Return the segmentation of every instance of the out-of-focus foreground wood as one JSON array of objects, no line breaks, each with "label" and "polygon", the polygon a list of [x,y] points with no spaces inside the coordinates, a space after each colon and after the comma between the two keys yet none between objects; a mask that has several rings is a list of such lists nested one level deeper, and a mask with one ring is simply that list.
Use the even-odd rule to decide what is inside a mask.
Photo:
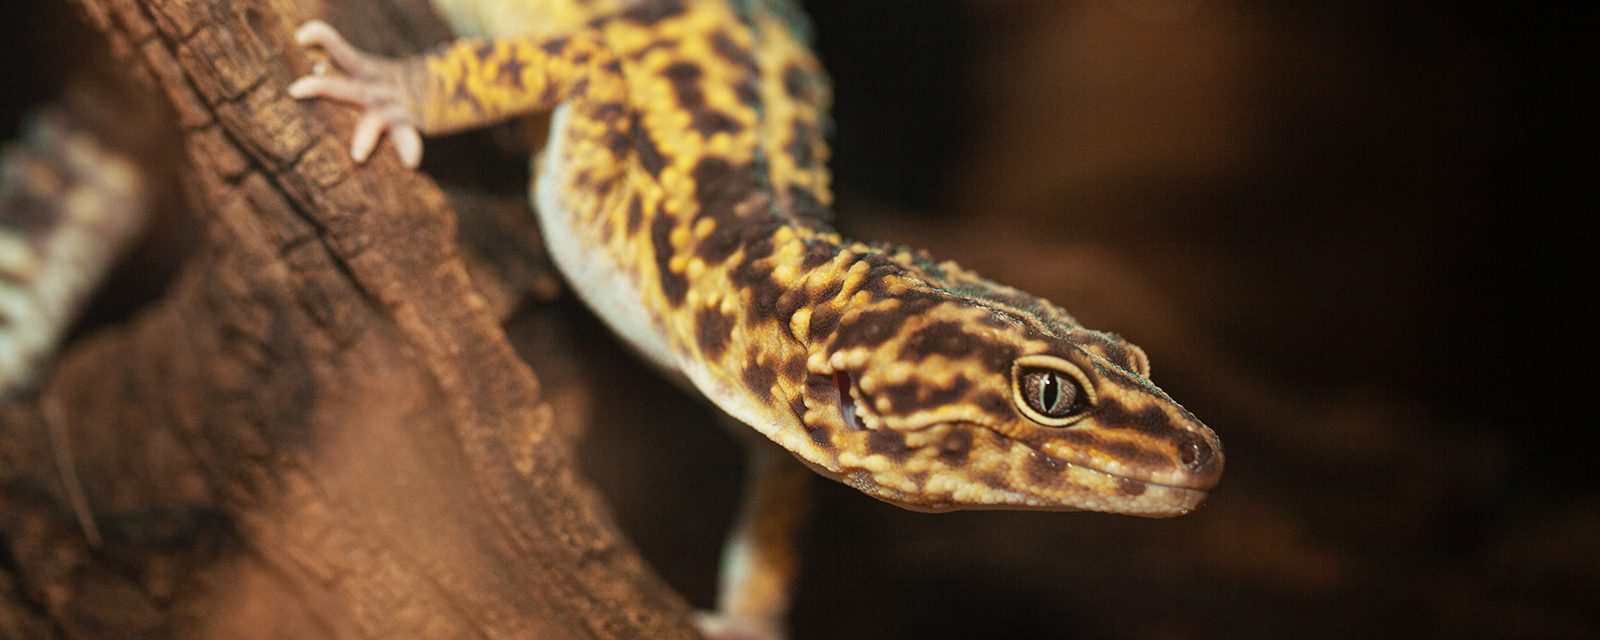
[{"label": "out-of-focus foreground wood", "polygon": [[[41,384],[38,396],[10,405],[0,419],[0,605],[0,637],[456,638],[691,637],[686,604],[649,571],[617,532],[595,493],[573,470],[574,417],[550,408],[554,394],[513,350],[500,323],[534,282],[537,239],[528,233],[485,233],[501,244],[458,250],[456,214],[437,186],[400,166],[386,152],[358,171],[345,151],[354,114],[336,105],[295,103],[282,88],[314,64],[291,40],[292,28],[312,16],[327,17],[372,49],[412,52],[445,36],[423,2],[240,0],[76,0],[122,61],[170,102],[182,131],[185,191],[203,238],[163,297],[130,321],[75,343]],[[80,488],[102,542],[91,546],[67,505]],[[522,210],[518,200],[475,202],[486,210]]]}]

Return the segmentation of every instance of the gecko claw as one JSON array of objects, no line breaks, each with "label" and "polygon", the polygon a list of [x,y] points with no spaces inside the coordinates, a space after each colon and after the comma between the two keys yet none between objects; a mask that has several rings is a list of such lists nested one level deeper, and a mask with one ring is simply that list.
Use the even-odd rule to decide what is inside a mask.
[{"label": "gecko claw", "polygon": [[409,169],[417,169],[420,165],[423,149],[423,143],[419,132],[414,126],[390,128],[390,137],[402,164]]},{"label": "gecko claw", "polygon": [[369,158],[385,128],[386,124],[381,117],[371,111],[361,117],[352,136],[350,153],[352,158],[358,163],[363,163]]}]

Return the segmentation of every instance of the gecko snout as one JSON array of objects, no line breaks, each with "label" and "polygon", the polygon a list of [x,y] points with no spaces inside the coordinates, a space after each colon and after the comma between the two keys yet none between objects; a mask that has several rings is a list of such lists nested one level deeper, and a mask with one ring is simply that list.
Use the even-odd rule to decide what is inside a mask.
[{"label": "gecko snout", "polygon": [[1220,443],[1214,435],[1210,433],[1208,428],[1201,426],[1205,434],[1190,432],[1182,434],[1177,440],[1177,460],[1190,477],[1190,486],[1201,489],[1210,489],[1220,480],[1223,466],[1223,458]]}]

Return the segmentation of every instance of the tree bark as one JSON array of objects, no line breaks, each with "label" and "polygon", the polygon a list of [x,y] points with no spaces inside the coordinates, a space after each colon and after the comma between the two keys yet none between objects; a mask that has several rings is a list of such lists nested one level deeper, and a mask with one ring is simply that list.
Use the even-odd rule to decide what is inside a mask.
[{"label": "tree bark", "polygon": [[[314,16],[328,19],[367,48],[394,53],[417,51],[446,37],[421,0],[388,3],[362,0],[76,0],[124,61],[170,102],[182,132],[184,188],[204,237],[163,298],[133,319],[74,343],[33,396],[4,408],[0,428],[0,637],[455,638],[694,638],[686,604],[653,574],[618,532],[596,493],[575,471],[572,443],[583,417],[551,410],[552,392],[514,351],[501,324],[528,291],[552,288],[520,193],[448,198],[430,179],[403,169],[389,152],[358,168],[347,157],[353,112],[334,104],[295,102],[282,89],[315,61],[291,42],[293,27]],[[93,516],[80,527],[67,505],[80,494]],[[102,534],[92,545],[81,530]]]}]

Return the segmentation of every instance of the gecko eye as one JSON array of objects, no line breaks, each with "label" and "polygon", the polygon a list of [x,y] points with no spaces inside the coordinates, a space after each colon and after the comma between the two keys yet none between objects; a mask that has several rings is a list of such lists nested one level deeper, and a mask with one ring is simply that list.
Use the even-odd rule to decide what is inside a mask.
[{"label": "gecko eye", "polygon": [[1058,419],[1069,416],[1081,407],[1082,392],[1076,381],[1066,374],[1046,368],[1028,368],[1021,371],[1019,383],[1021,395],[1029,408],[1047,418]]},{"label": "gecko eye", "polygon": [[1077,368],[1063,360],[1048,356],[1030,356],[1018,360],[1014,372],[1014,392],[1015,400],[1023,414],[1034,421],[1047,426],[1065,426],[1084,416],[1094,400]]}]

